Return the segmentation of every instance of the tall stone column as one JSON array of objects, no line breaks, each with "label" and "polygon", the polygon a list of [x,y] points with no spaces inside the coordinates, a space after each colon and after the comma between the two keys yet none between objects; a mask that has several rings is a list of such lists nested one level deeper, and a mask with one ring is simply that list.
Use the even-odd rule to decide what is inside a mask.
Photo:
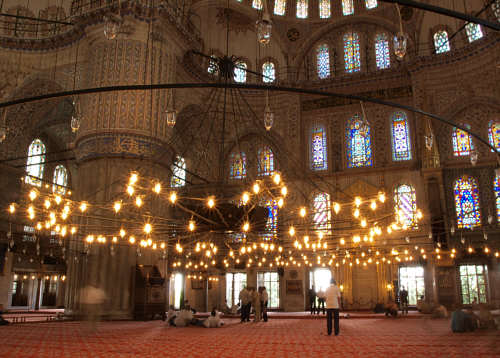
[{"label": "tall stone column", "polygon": [[[77,199],[95,203],[112,205],[113,201],[124,192],[126,182],[131,171],[137,171],[141,174],[156,178],[167,184],[170,176],[169,166],[173,155],[168,143],[171,129],[167,126],[162,116],[167,100],[167,91],[124,91],[87,95],[80,98],[83,120],[74,146],[79,168],[75,188]],[[110,212],[90,207],[88,217],[82,218],[79,238],[73,241],[70,248],[71,255],[68,266],[66,304],[68,313],[78,315],[83,312],[79,293],[88,283],[104,289],[107,297],[102,313],[109,319],[129,319],[133,317],[135,264],[151,265],[159,263],[162,252],[137,255],[138,246],[129,244],[126,238],[116,245],[93,244],[87,247],[83,237],[88,234],[118,234],[120,224],[104,219]],[[97,87],[118,85],[168,82],[174,73],[175,58],[172,49],[166,50],[160,41],[153,41],[153,35],[147,37],[148,25],[138,22],[134,26],[134,35],[110,41],[105,38],[101,27],[87,37],[88,45],[86,68],[82,74],[82,87]],[[167,215],[159,203],[154,209],[157,214]]]}]

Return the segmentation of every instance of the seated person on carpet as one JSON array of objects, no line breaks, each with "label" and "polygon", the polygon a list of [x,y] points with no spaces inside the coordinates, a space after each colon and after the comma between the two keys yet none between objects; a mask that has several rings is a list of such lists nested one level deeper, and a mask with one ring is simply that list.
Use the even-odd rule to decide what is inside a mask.
[{"label": "seated person on carpet", "polygon": [[8,325],[9,323],[8,321],[4,319],[2,315],[3,313],[3,306],[4,305],[0,304],[0,325]]},{"label": "seated person on carpet", "polygon": [[477,328],[477,321],[476,317],[472,314],[462,310],[460,306],[456,306],[453,311],[451,315],[451,328],[454,333],[460,333],[464,332],[473,331]]},{"label": "seated person on carpet", "polygon": [[167,314],[167,323],[171,326],[175,326],[175,325],[174,321],[177,316],[177,312],[175,310],[173,305],[170,305],[169,310]]},{"label": "seated person on carpet", "polygon": [[487,305],[483,304],[479,304],[479,328],[493,328],[495,327],[495,323],[494,318],[487,306]]},{"label": "seated person on carpet", "polygon": [[445,306],[441,305],[437,305],[439,306],[435,307],[432,313],[433,318],[447,318],[448,316],[448,312]]},{"label": "seated person on carpet", "polygon": [[220,316],[221,312],[217,312],[215,308],[214,308],[211,313],[211,314],[207,319],[203,321],[203,326],[207,328],[218,328],[222,326],[224,324],[220,318]]},{"label": "seated person on carpet", "polygon": [[392,300],[390,300],[385,306],[385,315],[387,316],[392,315],[393,317],[397,317],[398,313],[398,305]]},{"label": "seated person on carpet", "polygon": [[185,327],[192,323],[193,318],[193,314],[191,310],[189,305],[186,305],[177,315],[174,320],[174,325],[178,327]]},{"label": "seated person on carpet", "polygon": [[422,310],[422,307],[425,302],[424,300],[424,296],[423,295],[417,300],[417,304],[416,307],[419,312],[423,311]]}]

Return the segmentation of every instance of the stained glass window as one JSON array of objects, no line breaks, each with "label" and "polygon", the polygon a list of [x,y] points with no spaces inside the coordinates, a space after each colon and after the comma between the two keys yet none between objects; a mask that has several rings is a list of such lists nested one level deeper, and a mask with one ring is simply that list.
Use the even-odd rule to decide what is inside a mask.
[{"label": "stained glass window", "polygon": [[361,67],[360,58],[360,49],[359,36],[356,32],[351,32],[344,35],[344,54],[345,68],[346,72],[350,73],[360,71]]},{"label": "stained glass window", "polygon": [[265,147],[258,150],[258,175],[261,176],[271,176],[274,171],[274,156],[272,151],[269,147]]},{"label": "stained glass window", "polygon": [[320,18],[330,18],[331,14],[331,7],[330,0],[320,0],[319,3],[319,12]]},{"label": "stained glass window", "polygon": [[323,126],[316,126],[312,128],[311,137],[311,169],[316,170],[324,170],[328,169],[326,132]]},{"label": "stained glass window", "polygon": [[500,0],[496,0],[492,5],[492,10],[498,21],[499,23],[500,21]]},{"label": "stained glass window", "polygon": [[231,154],[230,163],[230,178],[233,179],[240,179],[245,178],[246,174],[246,157],[245,153],[241,152],[242,153],[233,153]]},{"label": "stained glass window", "polygon": [[497,221],[500,222],[500,177],[498,176],[496,176],[494,182],[494,189],[496,201],[497,215]]},{"label": "stained glass window", "polygon": [[481,215],[479,205],[479,195],[477,183],[475,179],[466,175],[464,175],[456,180],[454,183],[454,194],[458,228],[470,228],[478,226],[481,224]]},{"label": "stained glass window", "polygon": [[54,171],[53,183],[53,187],[52,189],[54,193],[56,193],[64,195],[66,192],[66,187],[68,183],[68,176],[67,169],[62,165],[57,165]]},{"label": "stained glass window", "polygon": [[308,17],[308,0],[297,0],[297,7],[296,14],[297,18],[301,18],[304,19]]},{"label": "stained glass window", "polygon": [[217,64],[216,57],[212,55],[209,61],[208,69],[207,70],[209,74],[213,74],[214,75],[218,73],[218,66]]},{"label": "stained glass window", "polygon": [[268,240],[277,237],[278,221],[278,205],[276,200],[271,199],[266,201],[266,207],[268,210],[268,215],[265,228],[266,234],[265,232],[264,238]]},{"label": "stained glass window", "polygon": [[[471,150],[474,149],[473,142],[472,144],[472,139],[468,133],[458,128],[454,127],[452,137],[454,156],[466,156],[470,155]],[[469,124],[464,127],[470,128]]]},{"label": "stained glass window", "polygon": [[490,144],[495,147],[498,152],[500,152],[500,123],[496,122],[490,121],[488,129],[488,135]]},{"label": "stained glass window", "polygon": [[274,14],[277,15],[281,15],[281,16],[285,15],[286,7],[286,0],[275,0],[274,10]]},{"label": "stained glass window", "polygon": [[360,128],[362,124],[361,118],[357,115],[349,120],[347,124],[346,143],[347,141],[347,157],[348,167],[351,168],[368,166],[372,166],[372,157],[371,142],[370,127],[368,126],[366,133],[364,136],[360,133]]},{"label": "stained glass window", "polygon": [[320,79],[324,79],[329,77],[330,75],[330,63],[329,48],[327,44],[321,44],[317,49],[317,70],[318,76]]},{"label": "stained glass window", "polygon": [[353,0],[342,0],[342,5],[343,15],[350,15],[354,14],[354,7]]},{"label": "stained glass window", "polygon": [[186,164],[185,159],[179,156],[177,156],[174,165],[172,166],[172,170],[171,187],[182,187],[185,185],[186,173]]},{"label": "stained glass window", "polygon": [[44,165],[45,161],[46,147],[40,139],[35,139],[30,145],[28,149],[28,156],[26,168],[27,175],[25,178],[25,182],[32,185],[41,186],[43,177]]},{"label": "stained glass window", "polygon": [[385,69],[390,67],[390,58],[389,43],[387,35],[384,33],[376,35],[375,40],[376,63],[378,69]]},{"label": "stained glass window", "polygon": [[367,9],[372,9],[377,7],[378,5],[378,4],[377,0],[365,0],[365,5]]},{"label": "stained glass window", "polygon": [[313,221],[315,230],[320,231],[326,234],[331,234],[331,205],[330,196],[327,192],[322,192],[315,195],[313,199]]},{"label": "stained glass window", "polygon": [[416,217],[417,210],[416,197],[416,192],[412,185],[402,184],[395,188],[394,202],[395,206],[396,217],[398,222],[401,226],[405,226],[409,228],[417,228]]},{"label": "stained glass window", "polygon": [[234,81],[237,82],[242,83],[246,82],[246,74],[247,64],[244,62],[238,62],[237,61],[236,66],[234,69]]},{"label": "stained glass window", "polygon": [[441,31],[437,31],[434,35],[434,40],[435,52],[439,54],[440,53],[442,53],[450,51],[450,46],[448,37],[448,33],[444,30],[439,30]]},{"label": "stained glass window", "polygon": [[262,0],[253,0],[252,2],[252,6],[253,8],[261,10],[263,5]]},{"label": "stained glass window", "polygon": [[480,25],[478,24],[472,23],[468,23],[465,27],[467,36],[468,37],[468,41],[471,42],[481,39],[483,36],[483,32]]},{"label": "stained glass window", "polygon": [[270,62],[265,62],[262,67],[262,72],[264,76],[263,78],[263,82],[267,83],[274,82],[275,78],[275,68],[274,63]]},{"label": "stained glass window", "polygon": [[488,269],[486,265],[465,264],[459,266],[461,288],[462,304],[472,304],[474,300],[478,303],[487,303],[487,285]]},{"label": "stained glass window", "polygon": [[407,118],[405,112],[396,112],[392,118],[392,143],[393,161],[399,161],[412,160],[410,139],[409,132],[409,126]]}]

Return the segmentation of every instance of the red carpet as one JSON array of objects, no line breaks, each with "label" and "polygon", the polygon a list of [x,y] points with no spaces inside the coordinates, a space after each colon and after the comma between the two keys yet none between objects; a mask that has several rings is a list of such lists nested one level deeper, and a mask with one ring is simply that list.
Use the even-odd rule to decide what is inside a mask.
[{"label": "red carpet", "polygon": [[58,357],[198,357],[202,358],[215,357],[228,358],[251,357],[327,358],[334,357],[429,357],[500,357],[500,331],[477,331],[473,333],[451,334],[449,320],[415,319],[347,319],[341,320],[341,331],[339,336],[327,336],[324,320],[286,319],[273,319],[266,323],[249,323],[241,324],[236,320],[226,321],[226,326],[218,329],[210,329],[194,327],[181,328],[167,327],[162,321],[140,322],[101,322],[97,334],[86,333],[86,323],[70,322],[30,323],[0,327],[0,357]]}]

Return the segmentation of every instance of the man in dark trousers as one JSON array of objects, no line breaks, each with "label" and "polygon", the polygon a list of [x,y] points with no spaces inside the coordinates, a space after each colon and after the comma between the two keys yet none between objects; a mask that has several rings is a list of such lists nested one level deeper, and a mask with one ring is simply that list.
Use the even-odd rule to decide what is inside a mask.
[{"label": "man in dark trousers", "polygon": [[404,286],[400,292],[400,301],[402,313],[404,315],[405,313],[408,314],[408,292]]},{"label": "man in dark trousers", "polygon": [[340,306],[341,294],[340,290],[336,284],[335,278],[334,280],[332,277],[330,286],[326,289],[325,293],[325,297],[327,313],[327,332],[330,336],[332,332],[332,316],[333,314],[334,326],[334,331],[335,335],[339,335],[339,312]]},{"label": "man in dark trousers", "polygon": [[309,289],[309,300],[310,304],[311,314],[314,314],[316,311],[316,294],[314,286],[312,287],[314,288]]}]

